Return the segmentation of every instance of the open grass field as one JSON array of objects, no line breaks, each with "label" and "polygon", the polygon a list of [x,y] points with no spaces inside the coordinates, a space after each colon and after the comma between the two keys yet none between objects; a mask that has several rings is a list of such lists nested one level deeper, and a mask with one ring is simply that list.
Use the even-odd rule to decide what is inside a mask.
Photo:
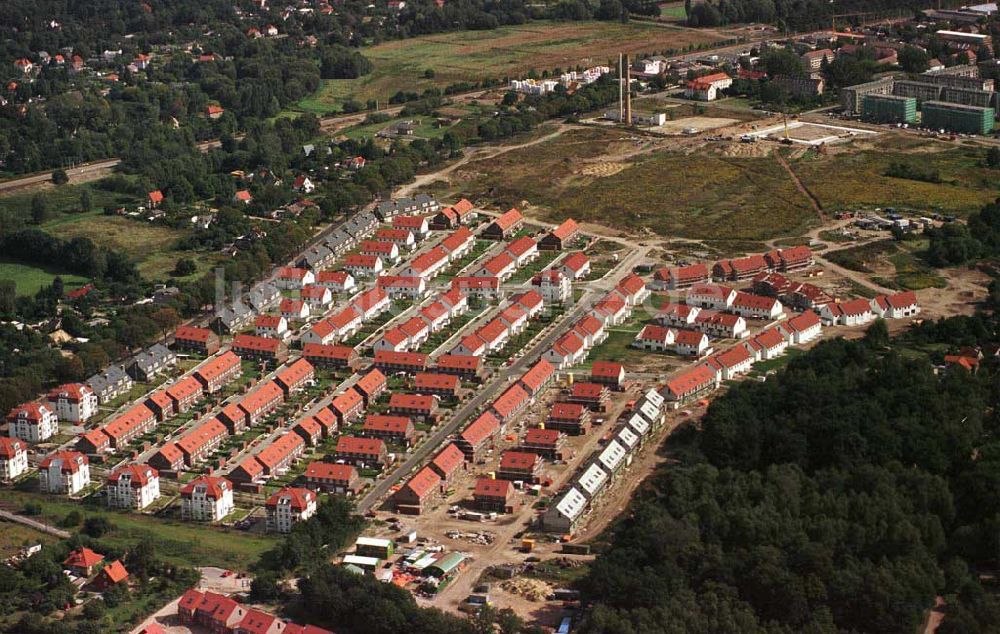
[{"label": "open grass field", "polygon": [[67,185],[58,186],[46,185],[37,192],[12,194],[0,196],[0,217],[11,215],[29,220],[31,215],[31,202],[36,193],[40,193],[46,202],[49,213],[56,217],[67,213],[70,217],[81,210],[81,197],[84,191],[89,192],[92,209],[101,209],[105,207],[115,207],[136,202],[135,198],[129,195],[108,191],[89,184],[83,185]]},{"label": "open grass field", "polygon": [[[825,156],[811,152],[791,163],[795,172],[828,212],[890,206],[965,216],[1000,196],[1000,181],[997,171],[982,166],[986,149],[972,146],[957,146],[937,141],[886,133],[874,142],[858,141],[853,144],[859,151],[848,148]],[[885,176],[886,169],[894,162],[915,163],[939,172],[943,183],[929,183]]]},{"label": "open grass field", "polygon": [[[606,64],[621,51],[638,54],[657,54],[669,49],[680,50],[688,46],[709,44],[719,40],[717,33],[684,29],[668,25],[644,23],[592,22],[574,22],[556,23],[537,22],[485,31],[466,31],[423,36],[380,44],[361,51],[374,63],[373,73],[357,79],[324,81],[318,93],[300,102],[298,106],[301,110],[320,113],[339,111],[340,105],[349,98],[364,103],[370,99],[386,100],[399,90],[420,91],[430,87],[442,88],[457,82],[519,76],[531,69],[548,70],[586,65]],[[428,70],[434,70],[434,78],[426,78],[423,73]]]},{"label": "open grass field", "polygon": [[18,553],[22,547],[38,544],[45,546],[58,540],[55,537],[12,522],[0,521],[0,559],[4,559]]},{"label": "open grass field", "polygon": [[882,240],[861,245],[836,250],[825,254],[830,260],[849,269],[873,275],[873,280],[884,286],[904,290],[919,290],[932,287],[944,288],[947,281],[921,259],[921,252],[927,248],[927,240],[896,242],[889,240]]},{"label": "open grass field", "polygon": [[[42,511],[40,519],[55,524],[73,510],[79,510],[86,516],[104,516],[114,524],[115,530],[101,540],[122,547],[129,547],[142,540],[154,540],[158,551],[166,559],[194,566],[216,566],[237,570],[245,570],[256,561],[261,554],[276,543],[273,538],[178,521],[164,520],[136,513],[106,511],[103,507],[77,503],[22,491],[4,490],[0,492],[0,501],[11,510],[17,510],[29,501],[40,504]],[[0,524],[0,532],[6,531],[10,524]]]},{"label": "open grass field", "polygon": [[61,277],[65,290],[72,290],[86,284],[87,279],[78,275],[64,273],[55,269],[43,268],[11,261],[0,261],[0,280],[13,280],[17,286],[17,295],[22,296],[33,296],[38,290],[51,284],[55,277]]},{"label": "open grass field", "polygon": [[697,239],[719,248],[759,246],[764,240],[787,235],[798,235],[818,220],[804,195],[799,192],[774,157],[729,158],[707,153],[692,155],[667,150],[643,152],[645,142],[618,130],[592,129],[569,131],[556,139],[486,160],[472,162],[455,173],[453,182],[462,184],[464,193],[492,201],[498,208],[527,202],[536,207],[530,210],[553,222],[568,217],[640,233],[651,233],[661,237],[679,237]]},{"label": "open grass field", "polygon": [[659,5],[661,18],[668,18],[682,21],[687,19],[687,15],[684,2],[667,2]]},{"label": "open grass field", "polygon": [[99,212],[62,215],[40,227],[45,230],[64,239],[79,237],[89,238],[97,244],[124,252],[137,263],[141,274],[148,279],[165,279],[180,257],[192,257],[199,265],[199,273],[210,266],[209,260],[187,252],[176,251],[175,246],[178,240],[188,234],[183,230],[170,228],[120,216],[106,216]]}]

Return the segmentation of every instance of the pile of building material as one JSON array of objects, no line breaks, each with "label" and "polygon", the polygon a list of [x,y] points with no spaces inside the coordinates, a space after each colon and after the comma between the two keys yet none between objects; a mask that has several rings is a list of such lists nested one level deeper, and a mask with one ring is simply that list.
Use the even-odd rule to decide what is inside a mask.
[{"label": "pile of building material", "polygon": [[501,588],[510,593],[524,598],[532,602],[538,602],[545,601],[552,592],[552,588],[546,583],[540,580],[524,578],[518,578],[514,579],[506,580],[501,583]]}]

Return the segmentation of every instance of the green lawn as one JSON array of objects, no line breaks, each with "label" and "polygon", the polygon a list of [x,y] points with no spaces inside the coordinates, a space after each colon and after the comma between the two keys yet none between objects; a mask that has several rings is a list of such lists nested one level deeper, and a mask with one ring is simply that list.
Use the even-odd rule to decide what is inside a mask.
[{"label": "green lawn", "polygon": [[687,20],[687,14],[683,2],[672,2],[670,3],[665,3],[660,5],[660,18],[673,18],[681,20]]},{"label": "green lawn", "polygon": [[132,512],[112,512],[95,504],[77,503],[61,498],[22,491],[0,490],[0,499],[16,510],[29,501],[39,503],[42,508],[41,518],[55,524],[73,510],[80,510],[87,516],[106,516],[117,528],[101,540],[124,548],[143,540],[154,540],[160,553],[164,558],[194,566],[216,566],[244,571],[256,561],[261,554],[275,544],[274,538],[192,523],[161,519]]},{"label": "green lawn", "polygon": [[[429,87],[443,88],[454,83],[519,76],[534,68],[539,71],[587,65],[605,64],[620,52],[638,53],[655,53],[682,49],[690,45],[711,43],[719,40],[715,33],[645,23],[595,22],[542,22],[485,30],[435,34],[387,42],[363,49],[363,54],[373,62],[373,71],[362,78],[324,81],[318,93],[299,102],[298,109],[316,113],[338,112],[343,101],[351,99],[364,103],[371,99],[378,99],[382,106],[396,91],[420,92]],[[433,77],[425,77],[426,70],[434,70]]]},{"label": "green lawn", "polygon": [[51,268],[45,268],[9,261],[0,261],[0,280],[14,280],[17,286],[17,295],[22,296],[33,296],[39,289],[50,285],[57,276],[61,278],[67,291],[84,285],[88,281],[84,277],[73,274],[67,274]]}]

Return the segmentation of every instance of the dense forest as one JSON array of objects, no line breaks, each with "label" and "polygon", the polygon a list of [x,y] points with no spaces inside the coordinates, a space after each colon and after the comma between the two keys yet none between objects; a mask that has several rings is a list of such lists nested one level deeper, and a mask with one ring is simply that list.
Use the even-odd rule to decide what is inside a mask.
[{"label": "dense forest", "polygon": [[592,604],[580,631],[611,634],[667,632],[916,632],[939,596],[946,615],[939,634],[993,632],[1000,628],[1000,600],[980,576],[997,570],[1000,523],[1000,420],[995,408],[1000,395],[997,358],[989,357],[978,374],[936,369],[929,358],[908,351],[931,348],[935,357],[957,345],[995,346],[1000,341],[996,317],[954,318],[915,329],[903,339],[890,342],[883,323],[877,321],[864,341],[830,340],[794,360],[765,383],[743,382],[713,401],[700,426],[689,425],[674,436],[673,447],[678,463],[662,468],[611,535],[611,547],[597,559],[583,585]]},{"label": "dense forest", "polygon": [[[692,3],[688,0],[688,22],[689,26],[704,27],[749,22],[760,22],[777,24],[789,30],[804,31],[829,28],[833,14],[841,15],[871,13],[894,17],[911,15],[918,10],[939,5],[925,0],[839,0],[836,4],[822,0],[713,0],[706,2]],[[956,2],[946,2],[940,6],[960,5]]]}]

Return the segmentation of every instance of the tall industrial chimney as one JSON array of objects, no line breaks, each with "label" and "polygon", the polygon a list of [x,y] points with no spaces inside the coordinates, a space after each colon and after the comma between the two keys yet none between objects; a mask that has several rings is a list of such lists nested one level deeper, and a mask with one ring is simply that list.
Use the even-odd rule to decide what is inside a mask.
[{"label": "tall industrial chimney", "polygon": [[625,92],[625,110],[623,122],[626,126],[631,126],[632,117],[631,100],[631,93],[630,89],[631,83],[631,71],[630,58],[628,54],[625,54],[624,58],[625,64],[625,84],[624,88]]},{"label": "tall industrial chimney", "polygon": [[623,53],[620,52],[619,57],[618,75],[619,77],[618,81],[619,85],[619,122],[621,123],[624,119],[624,105],[623,90],[624,74]]}]

